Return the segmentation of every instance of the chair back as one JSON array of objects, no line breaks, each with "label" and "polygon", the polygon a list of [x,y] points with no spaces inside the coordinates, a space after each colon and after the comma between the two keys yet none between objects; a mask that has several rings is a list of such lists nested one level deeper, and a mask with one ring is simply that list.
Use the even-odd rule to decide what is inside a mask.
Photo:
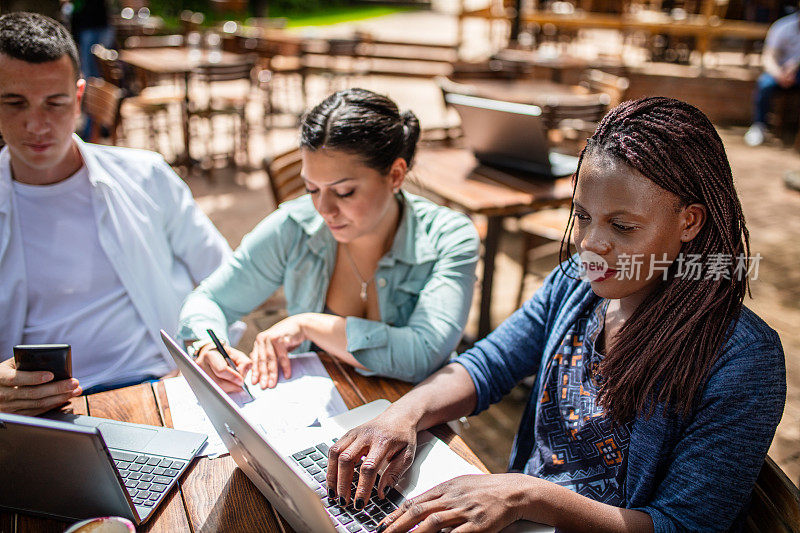
[{"label": "chair back", "polygon": [[589,69],[582,74],[582,78],[580,84],[593,92],[606,94],[609,98],[608,106],[611,108],[615,107],[625,100],[625,96],[630,84],[628,78],[614,75],[597,69]]},{"label": "chair back", "polygon": [[542,115],[546,128],[549,130],[557,129],[563,126],[565,121],[569,122],[571,126],[577,123],[595,123],[601,120],[607,111],[609,99],[607,95],[602,94],[595,100],[586,102],[574,103],[566,103],[556,102],[542,106]]},{"label": "chair back", "polygon": [[116,143],[116,130],[118,125],[120,104],[123,92],[120,88],[99,78],[90,77],[87,81],[83,101],[83,109],[92,122],[89,142],[96,142],[101,139],[101,128],[106,128],[110,131],[112,144]]},{"label": "chair back", "polygon": [[194,75],[196,80],[202,82],[210,84],[220,82],[243,80],[252,81],[251,73],[255,65],[256,59],[254,55],[243,56],[242,60],[234,63],[206,63],[199,65]]},{"label": "chair back", "polygon": [[124,48],[128,49],[141,48],[154,48],[177,47],[183,46],[184,42],[184,36],[179,34],[175,34],[173,35],[151,36],[131,36],[124,41]]},{"label": "chair back", "polygon": [[264,167],[267,173],[270,186],[276,206],[284,202],[298,197],[305,194],[305,184],[301,177],[301,171],[302,165],[301,152],[299,146],[287,151],[273,156],[269,156],[264,159]]},{"label": "chair back", "polygon": [[103,79],[107,82],[119,87],[123,87],[123,80],[124,76],[122,67],[120,63],[117,50],[107,48],[101,44],[94,44],[91,48],[91,53],[97,65]]},{"label": "chair back", "polygon": [[750,508],[744,528],[745,532],[760,533],[793,533],[800,532],[800,491],[773,460],[767,456],[760,472],[753,490]]}]

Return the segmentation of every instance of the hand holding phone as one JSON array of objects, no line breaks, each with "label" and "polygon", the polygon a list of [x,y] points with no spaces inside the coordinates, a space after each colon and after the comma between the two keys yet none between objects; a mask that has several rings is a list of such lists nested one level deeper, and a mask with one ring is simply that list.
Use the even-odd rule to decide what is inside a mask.
[{"label": "hand holding phone", "polygon": [[13,348],[16,369],[22,371],[49,371],[54,375],[53,382],[72,378],[71,351],[71,347],[67,344],[43,344],[41,345],[18,345]]},{"label": "hand holding phone", "polygon": [[83,393],[77,379],[71,378],[71,351],[69,345],[47,346],[37,345],[35,346],[17,346],[14,350],[14,357],[0,362],[0,412],[34,416],[63,405],[71,399]]}]

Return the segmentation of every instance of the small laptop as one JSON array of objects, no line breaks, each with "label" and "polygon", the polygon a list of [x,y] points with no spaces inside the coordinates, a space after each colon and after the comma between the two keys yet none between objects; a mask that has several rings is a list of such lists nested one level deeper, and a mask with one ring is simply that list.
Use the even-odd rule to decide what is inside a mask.
[{"label": "small laptop", "polygon": [[578,158],[551,151],[542,119],[542,109],[537,106],[489,99],[453,93],[445,95],[446,102],[456,109],[461,119],[461,126],[467,143],[481,163],[501,169],[524,172],[541,179],[553,179],[572,175],[577,170]]},{"label": "small laptop", "polygon": [[89,416],[56,414],[43,418],[0,413],[0,508],[70,520],[75,520],[108,515],[125,517],[138,525],[148,520],[207,440],[207,435],[153,426],[120,422]]},{"label": "small laptop", "polygon": [[[380,414],[390,403],[385,400],[375,401],[321,422],[322,427],[299,430],[294,438],[269,439],[261,427],[250,424],[237,405],[186,353],[163,329],[161,335],[169,351],[235,462],[296,531],[320,533],[328,532],[353,533],[375,531],[380,520],[393,511],[407,498],[413,497],[444,481],[460,475],[481,475],[480,471],[455,453],[445,444],[426,431],[420,433],[415,461],[396,486],[388,491],[386,499],[380,500],[374,488],[363,509],[357,510],[350,505],[342,507],[327,496],[326,478],[328,449],[338,436]],[[503,531],[524,532],[553,532],[553,527],[521,521]],[[351,498],[358,479],[356,473]]]}]

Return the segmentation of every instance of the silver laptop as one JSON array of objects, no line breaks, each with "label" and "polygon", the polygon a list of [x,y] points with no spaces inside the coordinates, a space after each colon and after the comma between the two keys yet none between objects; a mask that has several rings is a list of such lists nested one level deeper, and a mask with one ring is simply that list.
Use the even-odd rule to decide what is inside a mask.
[{"label": "silver laptop", "polygon": [[125,517],[138,525],[149,519],[207,440],[205,435],[161,427],[120,422],[89,416],[56,414],[46,418],[32,417],[0,413],[0,508],[70,520],[110,515]]},{"label": "silver laptop", "polygon": [[[375,489],[362,510],[355,510],[352,506],[342,507],[327,497],[326,476],[328,447],[345,432],[377,416],[390,404],[387,400],[380,400],[349,411],[321,423],[322,427],[299,430],[294,437],[268,438],[262,428],[249,423],[237,405],[205,373],[168,334],[162,331],[161,335],[171,355],[236,463],[295,530],[305,532],[349,532],[374,531],[379,521],[404,501],[456,476],[481,473],[428,432],[421,432],[414,463],[395,488],[388,490],[386,500],[379,500]],[[507,531],[530,532],[553,532],[553,527],[527,522],[517,522]]]},{"label": "silver laptop", "polygon": [[502,169],[516,170],[535,175],[536,177],[552,179],[571,175],[576,171],[579,158],[550,151],[546,130],[542,120],[542,109],[537,106],[489,99],[453,93],[445,95],[446,102],[455,108],[461,119],[461,126],[467,143],[481,163]]}]

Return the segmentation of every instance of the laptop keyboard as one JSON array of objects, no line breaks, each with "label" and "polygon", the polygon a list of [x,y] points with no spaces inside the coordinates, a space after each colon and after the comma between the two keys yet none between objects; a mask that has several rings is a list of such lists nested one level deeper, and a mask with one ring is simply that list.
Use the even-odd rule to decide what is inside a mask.
[{"label": "laptop keyboard", "polygon": [[138,454],[110,449],[110,453],[123,480],[127,491],[130,495],[134,504],[141,507],[152,508],[162,498],[175,479],[185,466],[185,462],[162,457],[143,454]]},{"label": "laptop keyboard", "polygon": [[[381,500],[378,495],[377,490],[373,487],[369,500],[361,510],[356,510],[352,504],[345,507],[338,506],[337,501],[329,498],[326,484],[328,445],[323,443],[292,455],[292,457],[316,482],[314,489],[339,530],[353,533],[366,531],[371,532],[376,530],[379,522],[387,515],[396,509],[405,499],[394,487],[386,491],[386,499]],[[351,495],[355,494],[359,473],[355,471],[353,481]]]}]

